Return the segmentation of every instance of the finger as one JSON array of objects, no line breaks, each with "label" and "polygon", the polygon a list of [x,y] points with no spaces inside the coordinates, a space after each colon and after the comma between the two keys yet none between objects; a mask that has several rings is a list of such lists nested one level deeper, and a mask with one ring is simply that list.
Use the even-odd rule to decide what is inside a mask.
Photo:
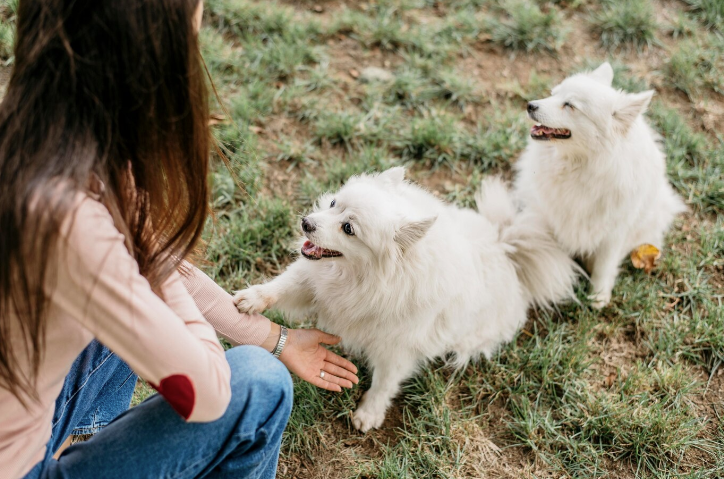
[{"label": "finger", "polygon": [[340,337],[329,334],[320,330],[316,329],[319,334],[319,342],[323,344],[330,345],[335,345],[342,341]]},{"label": "finger", "polygon": [[341,387],[326,380],[318,376],[314,376],[308,381],[312,384],[323,389],[335,392],[341,392]]},{"label": "finger", "polygon": [[337,376],[325,371],[324,379],[327,381],[345,388],[352,388],[354,385],[350,380],[343,378]]},{"label": "finger", "polygon": [[[343,378],[347,380],[351,383],[357,384],[359,381],[356,375],[348,370],[329,362],[326,362],[323,367],[324,371],[340,378]],[[352,387],[351,386],[344,386],[346,387]]]},{"label": "finger", "polygon": [[327,350],[327,355],[326,353],[325,361],[332,363],[345,369],[352,372],[354,374],[358,373],[358,368],[351,362],[340,356],[331,351]]}]

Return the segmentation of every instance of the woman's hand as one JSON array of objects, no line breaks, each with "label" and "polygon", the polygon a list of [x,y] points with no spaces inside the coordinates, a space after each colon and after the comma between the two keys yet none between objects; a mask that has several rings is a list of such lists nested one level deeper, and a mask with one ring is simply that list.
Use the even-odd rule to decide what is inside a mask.
[{"label": "woman's hand", "polygon": [[[358,383],[357,368],[349,361],[326,349],[322,344],[333,345],[339,343],[340,338],[323,332],[317,329],[289,329],[287,342],[279,358],[289,370],[304,380],[318,387],[332,391],[340,392],[342,387],[349,388]],[[279,326],[272,322],[272,329],[269,343],[273,342],[271,349],[275,346],[279,336]],[[324,378],[319,374],[324,370]]]}]

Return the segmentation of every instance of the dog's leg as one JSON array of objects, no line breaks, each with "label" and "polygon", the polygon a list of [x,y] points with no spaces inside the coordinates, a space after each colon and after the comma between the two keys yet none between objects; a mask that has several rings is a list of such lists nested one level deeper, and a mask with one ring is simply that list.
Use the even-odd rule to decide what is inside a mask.
[{"label": "dog's leg", "polygon": [[[402,382],[413,374],[418,363],[418,359],[412,351],[397,349],[382,357],[378,357],[371,361],[374,369],[371,387],[364,395],[358,407],[353,416],[353,424],[355,428],[363,432],[380,427],[384,421],[386,412],[392,400],[399,391],[399,387]],[[391,349],[396,349],[393,345]]]},{"label": "dog's leg", "polygon": [[603,244],[593,256],[591,275],[591,282],[593,293],[591,297],[593,308],[600,309],[610,303],[612,292],[618,272],[618,267],[622,257],[621,250],[622,246],[620,241],[611,241]]},{"label": "dog's leg", "polygon": [[308,261],[303,259],[289,266],[286,271],[271,281],[260,285],[256,285],[244,290],[237,291],[234,297],[234,301],[240,311],[246,313],[261,313],[272,306],[293,317],[307,314],[312,305],[313,294],[306,277],[306,271],[300,261]]}]

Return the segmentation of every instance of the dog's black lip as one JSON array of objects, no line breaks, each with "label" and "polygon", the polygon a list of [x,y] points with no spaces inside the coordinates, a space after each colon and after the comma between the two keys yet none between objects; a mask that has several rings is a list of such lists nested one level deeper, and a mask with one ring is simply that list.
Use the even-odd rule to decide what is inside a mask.
[{"label": "dog's black lip", "polygon": [[535,136],[531,134],[530,137],[535,140],[542,141],[549,141],[553,139],[570,139],[572,135],[563,136],[565,135],[554,135],[551,137],[545,137]]}]

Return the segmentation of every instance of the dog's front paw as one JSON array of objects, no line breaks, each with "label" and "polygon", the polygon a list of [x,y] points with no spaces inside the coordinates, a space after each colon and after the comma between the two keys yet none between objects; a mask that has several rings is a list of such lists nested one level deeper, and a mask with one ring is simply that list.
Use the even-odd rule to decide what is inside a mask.
[{"label": "dog's front paw", "polygon": [[605,293],[598,293],[590,296],[592,308],[599,310],[604,308],[607,304],[608,305],[611,299],[611,293],[603,294]]},{"label": "dog's front paw", "polygon": [[364,403],[353,413],[353,424],[356,429],[364,433],[372,429],[381,427],[385,418],[385,410],[380,411],[370,407],[365,407]]},{"label": "dog's front paw", "polygon": [[255,286],[244,290],[237,291],[233,298],[235,304],[240,312],[251,314],[260,313],[266,310],[276,302],[274,298],[269,295],[264,293],[258,286]]}]

